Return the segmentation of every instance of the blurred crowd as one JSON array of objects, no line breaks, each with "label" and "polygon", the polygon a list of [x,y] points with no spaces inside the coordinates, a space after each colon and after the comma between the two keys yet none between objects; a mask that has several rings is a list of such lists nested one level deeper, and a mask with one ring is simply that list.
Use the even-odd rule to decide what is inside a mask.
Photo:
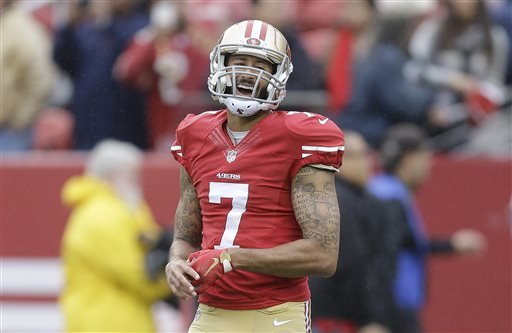
[{"label": "blurred crowd", "polygon": [[129,142],[144,150],[168,150],[178,122],[187,114],[222,108],[211,100],[206,85],[209,68],[209,55],[222,31],[234,22],[250,18],[261,19],[274,25],[284,33],[290,45],[294,70],[289,82],[284,108],[321,113],[331,118],[344,130],[358,131],[374,149],[378,149],[387,129],[402,122],[415,123],[426,131],[436,152],[458,152],[510,156],[512,149],[510,93],[512,78],[510,43],[512,31],[512,0],[469,0],[392,1],[388,0],[330,1],[298,0],[294,1],[246,0],[228,1],[210,0],[180,1],[136,0],[94,1],[45,1],[1,0],[1,96],[0,138],[2,152],[36,149],[43,150],[68,149],[89,150],[102,140],[110,138]]}]

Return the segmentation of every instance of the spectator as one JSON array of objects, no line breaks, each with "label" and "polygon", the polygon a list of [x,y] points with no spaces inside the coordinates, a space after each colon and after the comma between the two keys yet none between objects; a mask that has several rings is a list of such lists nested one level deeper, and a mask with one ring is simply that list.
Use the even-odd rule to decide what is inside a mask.
[{"label": "spectator", "polygon": [[[508,43],[509,47],[507,61],[507,66],[505,82],[507,86],[512,86],[512,50],[511,52],[512,44],[512,0],[502,0],[500,4],[492,11],[492,21],[493,23],[502,27],[506,33],[508,39]],[[509,98],[512,98],[509,91]]]},{"label": "spectator", "polygon": [[[196,1],[187,1],[183,8],[185,19],[185,26],[184,31],[190,40],[191,47],[194,51],[194,58],[189,61],[195,65],[190,67],[197,67],[194,76],[188,78],[188,80],[194,80],[194,86],[200,86],[203,92],[208,92],[207,85],[205,81],[210,73],[210,55],[217,42],[219,37],[226,28],[242,13],[247,12],[245,1],[234,1],[228,2],[220,0],[200,0]],[[208,97],[208,100],[202,100],[203,104],[194,108],[186,112],[196,114],[204,111],[204,103],[212,101]],[[202,81],[202,86],[198,83]]]},{"label": "spectator", "polygon": [[205,86],[204,81],[208,74],[208,63],[204,61],[203,56],[193,46],[190,39],[182,30],[182,25],[186,23],[181,15],[182,8],[178,4],[165,1],[156,1],[152,7],[149,26],[139,31],[129,46],[119,57],[115,66],[115,75],[121,81],[145,93],[146,97],[146,114],[151,148],[167,147],[173,136],[177,125],[187,112],[192,112],[185,105],[188,94],[202,90]]},{"label": "spectator", "polygon": [[74,149],[91,149],[98,142],[106,138],[112,138],[130,142],[141,148],[146,148],[147,144],[143,96],[135,90],[123,86],[114,79],[112,72],[115,60],[128,44],[134,34],[148,23],[148,14],[136,11],[135,0],[124,0],[120,1],[85,1],[68,3],[70,8],[68,21],[56,32],[54,54],[57,64],[70,75],[74,85],[74,95],[72,99],[71,110],[75,118],[74,137]]},{"label": "spectator", "polygon": [[38,115],[44,108],[51,92],[54,76],[54,70],[51,59],[51,48],[49,39],[44,30],[30,15],[17,8],[15,1],[1,1],[0,6],[1,14],[0,26],[2,37],[0,52],[2,81],[0,87],[1,100],[0,105],[0,152],[26,150],[31,148],[33,125]]},{"label": "spectator", "polygon": [[326,61],[329,57],[332,46],[336,33],[332,28],[336,21],[338,14],[337,10],[341,1],[324,1],[302,0],[296,1],[287,1],[286,3],[294,7],[294,15],[293,19],[295,26],[300,34],[300,38],[304,46],[314,61],[324,66]]},{"label": "spectator", "polygon": [[365,190],[366,185],[372,174],[372,163],[368,146],[363,137],[357,132],[345,132],[346,147],[344,155],[344,163],[336,179],[336,190],[343,217],[340,238],[340,253],[337,270],[334,276],[328,279],[313,277],[309,279],[312,296],[312,314],[314,331],[318,333],[357,332],[370,332],[374,333],[389,332],[389,321],[392,296],[391,286],[394,273],[394,260],[396,253],[392,231],[394,220],[387,216],[382,203]]},{"label": "spectator", "polygon": [[[457,151],[467,155],[472,155],[498,157],[510,157],[512,153],[512,131],[510,130],[512,122],[512,108],[511,103],[512,97],[512,93],[510,89],[506,93],[506,100],[499,111],[485,117],[478,123],[478,127],[471,131],[467,144],[464,145]],[[507,35],[509,48],[505,83],[509,88],[512,84],[512,54],[510,47],[512,44],[512,0],[505,0],[500,3],[498,3],[492,12],[492,18],[494,23],[502,27]]]},{"label": "spectator", "polygon": [[421,332],[421,324],[419,318],[419,312],[423,305],[425,296],[426,260],[428,255],[432,253],[448,253],[471,254],[481,253],[485,247],[485,240],[479,232],[469,229],[463,229],[456,232],[448,239],[428,239],[424,229],[423,223],[414,199],[414,193],[425,180],[429,172],[431,155],[426,143],[424,134],[420,128],[410,124],[402,124],[390,130],[383,143],[380,151],[382,165],[384,172],[371,180],[368,186],[371,192],[386,203],[386,208],[396,221],[392,230],[395,243],[393,247],[400,249],[395,261],[396,273],[393,279],[393,303],[391,319],[391,331],[399,333],[412,333]]},{"label": "spectator", "polygon": [[64,315],[66,332],[106,332],[120,331],[156,332],[151,310],[153,303],[171,294],[161,270],[158,276],[146,272],[146,256],[149,239],[157,239],[159,231],[143,198],[139,182],[140,165],[142,158],[141,152],[131,144],[110,140],[100,143],[93,149],[86,165],[85,175],[71,178],[64,186],[62,194],[64,202],[73,209],[62,239],[62,256],[65,273],[65,286],[60,299]]},{"label": "spectator", "polygon": [[341,14],[342,28],[339,32],[339,39],[329,68],[328,81],[331,108],[339,113],[334,119],[345,128],[355,130],[362,134],[371,146],[375,148],[379,146],[386,130],[393,125],[402,122],[414,122],[421,125],[427,122],[435,111],[432,108],[432,96],[429,90],[408,83],[402,74],[402,70],[407,60],[405,52],[400,48],[400,38],[405,38],[406,24],[389,32],[378,34],[382,27],[374,1],[370,0],[364,1],[351,1],[342,3]]},{"label": "spectator", "polygon": [[270,0],[252,0],[253,8],[253,17],[270,23],[281,31],[289,43],[290,49],[294,50],[293,54],[294,74],[289,80],[287,84],[287,91],[296,91],[319,90],[324,88],[322,71],[319,64],[314,61],[310,56],[302,43],[301,39],[292,15],[293,7],[289,2],[282,2]]},{"label": "spectator", "polygon": [[509,47],[506,35],[502,28],[491,24],[484,0],[467,1],[447,0],[442,2],[446,13],[440,16],[435,16],[422,23],[414,34],[410,44],[410,50],[413,60],[407,68],[408,77],[435,90],[435,104],[441,107],[442,112],[438,114],[438,126],[432,128],[430,132],[436,138],[431,142],[436,150],[446,150],[458,148],[462,143],[466,142],[471,132],[471,123],[479,120],[489,113],[495,111],[504,100],[503,84],[505,77]]}]

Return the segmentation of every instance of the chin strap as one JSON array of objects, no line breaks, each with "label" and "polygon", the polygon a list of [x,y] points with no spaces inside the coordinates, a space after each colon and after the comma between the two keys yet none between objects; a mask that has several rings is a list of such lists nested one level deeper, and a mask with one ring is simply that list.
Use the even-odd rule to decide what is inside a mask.
[{"label": "chin strap", "polygon": [[271,108],[271,105],[267,103],[261,103],[257,101],[254,101],[239,99],[232,97],[222,98],[222,97],[218,100],[227,106],[228,110],[233,114],[242,117],[247,117],[251,116],[255,114],[261,110],[267,110]]}]

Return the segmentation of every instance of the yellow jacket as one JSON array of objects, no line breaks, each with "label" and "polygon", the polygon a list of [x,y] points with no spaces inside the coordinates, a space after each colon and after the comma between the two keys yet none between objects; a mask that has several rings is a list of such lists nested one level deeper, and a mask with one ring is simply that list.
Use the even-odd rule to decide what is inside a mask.
[{"label": "yellow jacket", "polygon": [[64,203],[74,208],[65,230],[62,242],[62,256],[65,273],[65,286],[60,300],[68,332],[154,332],[155,328],[152,316],[151,307],[155,301],[169,295],[170,291],[164,276],[154,282],[148,279],[144,270],[144,262],[145,248],[139,240],[141,234],[154,236],[158,229],[146,204],[137,210],[131,210],[115,194],[108,185],[90,177],[82,176],[70,179],[65,185],[62,194]]}]

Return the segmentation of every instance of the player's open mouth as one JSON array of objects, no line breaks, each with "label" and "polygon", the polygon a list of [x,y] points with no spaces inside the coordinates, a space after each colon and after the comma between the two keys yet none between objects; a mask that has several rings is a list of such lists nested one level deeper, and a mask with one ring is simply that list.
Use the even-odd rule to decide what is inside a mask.
[{"label": "player's open mouth", "polygon": [[239,95],[248,96],[252,96],[253,90],[254,90],[254,86],[249,84],[243,83],[237,85],[237,91]]}]

